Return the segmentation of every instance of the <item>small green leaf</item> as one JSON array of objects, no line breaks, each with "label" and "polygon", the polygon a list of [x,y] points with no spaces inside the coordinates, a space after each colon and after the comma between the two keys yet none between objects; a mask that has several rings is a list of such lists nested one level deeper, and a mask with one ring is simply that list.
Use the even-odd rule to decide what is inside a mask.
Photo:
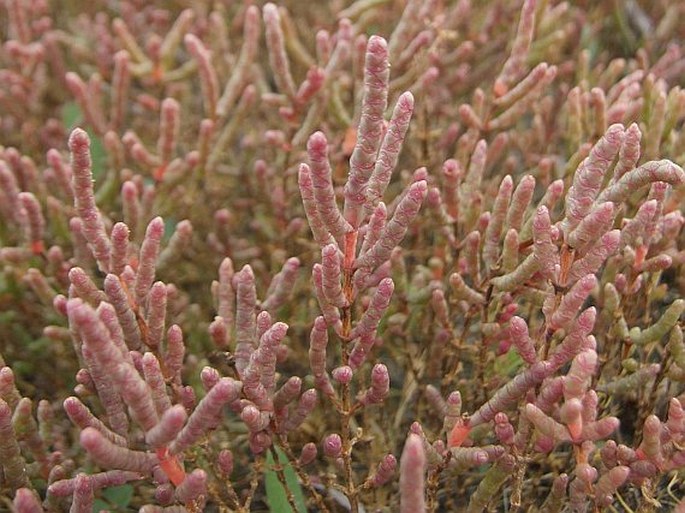
[{"label": "small green leaf", "polygon": [[88,131],[91,141],[91,147],[90,147],[92,163],[93,175],[94,179],[97,180],[101,177],[106,169],[106,152],[101,139],[90,131]]},{"label": "small green leaf", "polygon": [[511,377],[515,375],[523,364],[523,360],[515,349],[512,348],[505,354],[499,357],[495,360],[494,369],[496,375],[502,377],[507,376]]},{"label": "small green leaf", "polygon": [[62,110],[62,121],[64,125],[67,129],[71,129],[75,127],[77,123],[81,118],[81,114],[79,106],[76,102],[68,102],[63,105]]},{"label": "small green leaf", "polygon": [[295,504],[298,512],[294,512],[288,502],[286,492],[278,477],[277,473],[274,469],[274,460],[271,451],[267,455],[267,469],[265,473],[265,482],[267,501],[270,511],[274,513],[307,513],[306,503],[304,495],[296,474],[284,453],[278,448],[275,449],[285,477],[286,483],[294,499]]},{"label": "small green leaf", "polygon": [[[103,144],[100,138],[91,130],[84,127],[88,133],[91,141],[90,149],[91,153],[93,175],[95,180],[99,179],[105,169],[106,161],[106,152]],[[80,108],[76,102],[68,102],[63,105],[62,110],[62,123],[70,130],[83,123],[83,118],[81,114]]]},{"label": "small green leaf", "polygon": [[124,485],[107,488],[102,491],[103,497],[107,499],[112,505],[116,505],[120,508],[124,508],[128,506],[133,496],[134,491],[132,486],[128,484],[124,484]]},{"label": "small green leaf", "polygon": [[93,513],[97,513],[104,510],[108,510],[111,507],[110,504],[100,499],[95,499],[93,505],[93,510],[92,508]]},{"label": "small green leaf", "polygon": [[164,241],[168,241],[175,231],[176,226],[179,222],[174,218],[168,217],[164,219]]}]

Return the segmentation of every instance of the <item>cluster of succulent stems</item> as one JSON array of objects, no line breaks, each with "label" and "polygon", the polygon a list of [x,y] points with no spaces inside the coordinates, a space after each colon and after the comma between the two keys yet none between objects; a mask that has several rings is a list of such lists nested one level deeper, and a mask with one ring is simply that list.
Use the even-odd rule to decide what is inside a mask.
[{"label": "cluster of succulent stems", "polygon": [[[505,2],[357,0],[336,14],[331,7],[217,2],[182,9],[134,0],[77,8],[67,1],[63,17],[45,0],[5,0],[0,71],[0,340],[0,421],[0,499],[17,513],[90,512],[116,487],[133,493],[120,508],[137,507],[142,513],[277,510],[438,512],[447,510],[560,512],[685,510],[685,489],[671,491],[685,465],[684,235],[685,158],[685,54],[678,45],[678,6],[583,5],[535,0]],[[608,36],[595,27],[617,18],[628,45],[645,40],[630,59],[588,49]],[[519,21],[511,32],[504,18],[517,12]],[[308,22],[322,28],[309,38]]]}]

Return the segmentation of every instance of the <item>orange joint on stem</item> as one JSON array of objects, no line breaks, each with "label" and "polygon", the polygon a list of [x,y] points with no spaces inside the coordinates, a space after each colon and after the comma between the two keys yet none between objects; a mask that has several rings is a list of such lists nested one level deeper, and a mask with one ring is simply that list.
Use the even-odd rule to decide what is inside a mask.
[{"label": "orange joint on stem", "polygon": [[448,448],[456,447],[460,447],[469,435],[471,428],[460,419],[455,425],[452,429],[449,435],[448,440]]},{"label": "orange joint on stem", "polygon": [[152,78],[155,83],[161,83],[164,77],[165,72],[160,63],[157,63],[154,67],[151,74]]},{"label": "orange joint on stem", "polygon": [[177,456],[171,455],[167,447],[162,447],[157,449],[156,450],[156,455],[158,456],[160,467],[169,479],[175,486],[179,486],[185,479],[186,475],[182,465],[179,461]]},{"label": "orange joint on stem", "polygon": [[641,267],[645,260],[648,251],[648,247],[643,244],[636,248],[635,255],[634,264],[634,268],[637,269]]},{"label": "orange joint on stem", "polygon": [[582,418],[574,422],[567,425],[567,428],[571,436],[572,440],[576,441],[581,439],[582,432],[583,428],[583,423]]},{"label": "orange joint on stem", "polygon": [[353,266],[355,258],[356,246],[358,233],[357,230],[355,230],[345,233],[344,244],[344,258],[343,265],[344,269],[351,270]]},{"label": "orange joint on stem", "polygon": [[153,177],[157,182],[162,181],[163,178],[167,168],[167,164],[165,163],[153,169]]},{"label": "orange joint on stem", "polygon": [[45,249],[44,244],[42,240],[37,240],[32,242],[31,243],[31,251],[33,255],[39,255],[43,253]]}]

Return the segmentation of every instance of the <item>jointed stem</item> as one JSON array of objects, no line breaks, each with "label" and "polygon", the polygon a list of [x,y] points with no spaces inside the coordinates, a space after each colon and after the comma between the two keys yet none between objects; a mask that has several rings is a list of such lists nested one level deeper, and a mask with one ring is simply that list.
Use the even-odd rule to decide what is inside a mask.
[{"label": "jointed stem", "polygon": [[285,435],[279,433],[278,438],[279,445],[286,455],[301,481],[314,499],[319,510],[323,513],[330,513],[330,511],[326,505],[322,497],[315,488],[308,474],[302,468],[291,448]]},{"label": "jointed stem", "polygon": [[[342,383],[341,388],[342,407],[339,412],[341,417],[341,426],[342,456],[344,464],[345,479],[347,483],[347,495],[350,502],[350,513],[358,513],[357,490],[354,483],[354,476],[352,468],[352,455],[353,443],[350,433],[350,427],[351,417],[353,413],[350,383]],[[353,266],[356,249],[357,231],[346,234],[345,243],[343,269],[343,292],[349,306],[342,308],[341,353],[342,363],[347,364],[349,357],[349,338],[352,328],[352,314],[351,307],[353,300]]]}]

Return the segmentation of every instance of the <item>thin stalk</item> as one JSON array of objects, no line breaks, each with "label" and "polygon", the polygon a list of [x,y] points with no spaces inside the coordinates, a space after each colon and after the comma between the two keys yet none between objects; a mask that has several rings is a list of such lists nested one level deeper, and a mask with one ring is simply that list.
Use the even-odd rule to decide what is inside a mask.
[{"label": "thin stalk", "polygon": [[285,491],[287,500],[289,505],[293,512],[297,512],[298,510],[294,497],[290,488],[287,483],[284,471],[278,454],[273,445],[270,447],[270,451],[274,460],[273,470],[275,470],[277,476],[279,481],[283,487]]},{"label": "thin stalk", "polygon": [[317,505],[317,508],[323,513],[330,513],[330,511],[326,505],[322,497],[315,488],[308,473],[303,470],[291,448],[286,437],[279,433],[278,438],[279,446],[285,453],[301,481],[314,499]]},{"label": "thin stalk", "polygon": [[[357,496],[358,492],[354,484],[354,476],[352,466],[352,457],[353,441],[350,436],[352,410],[352,401],[350,383],[342,383],[341,388],[341,397],[342,407],[339,411],[341,419],[341,432],[342,450],[341,455],[343,460],[345,477],[347,487],[346,494],[350,502],[350,513],[359,513],[359,508]],[[342,284],[345,297],[348,305],[341,310],[342,327],[341,332],[341,355],[343,365],[349,360],[349,338],[352,328],[353,281],[353,264],[356,252],[357,232],[353,231],[345,234],[345,241]]]}]

